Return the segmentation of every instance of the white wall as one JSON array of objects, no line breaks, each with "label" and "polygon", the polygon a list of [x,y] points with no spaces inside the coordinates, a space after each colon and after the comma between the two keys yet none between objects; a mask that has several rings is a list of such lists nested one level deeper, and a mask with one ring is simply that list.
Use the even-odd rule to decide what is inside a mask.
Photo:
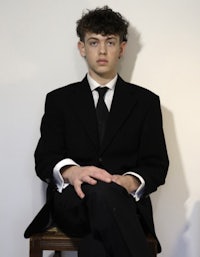
[{"label": "white wall", "polygon": [[199,31],[200,19],[199,13],[200,5],[199,0],[175,0],[171,1],[153,0],[128,0],[124,1],[114,0],[80,0],[74,0],[70,2],[66,0],[37,0],[33,1],[23,0],[0,0],[0,115],[1,119],[0,150],[0,200],[1,204],[0,217],[0,225],[1,229],[0,238],[1,246],[0,257],[18,256],[23,257],[28,257],[28,241],[23,238],[24,230],[43,203],[43,185],[34,173],[34,166],[33,153],[39,137],[39,127],[46,93],[51,90],[82,78],[86,72],[86,68],[77,51],[76,46],[75,22],[80,16],[83,9],[90,8],[107,4],[114,9],[119,11],[131,21],[131,32],[128,50],[127,59],[123,60],[120,69],[124,78],[132,82],[146,87],[160,95],[162,105],[165,133],[171,162],[168,177],[165,185],[152,195],[156,228],[163,247],[162,257],[199,257],[200,248],[198,243],[200,235],[200,199],[199,180],[200,158],[199,154],[200,138],[200,122],[199,118],[200,104],[199,98],[200,94],[200,35]]}]

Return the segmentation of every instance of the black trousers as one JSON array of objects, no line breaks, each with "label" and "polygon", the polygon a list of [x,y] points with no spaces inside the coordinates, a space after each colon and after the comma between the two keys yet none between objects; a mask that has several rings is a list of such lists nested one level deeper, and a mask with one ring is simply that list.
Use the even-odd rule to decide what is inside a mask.
[{"label": "black trousers", "polygon": [[100,181],[95,185],[82,184],[82,189],[85,194],[85,199],[80,199],[71,185],[64,189],[62,193],[56,193],[54,199],[54,218],[58,226],[62,231],[71,236],[75,236],[83,238],[79,248],[78,257],[150,257],[145,235],[142,228],[138,217],[136,205],[134,198],[122,187],[114,183],[110,183],[108,184]]}]

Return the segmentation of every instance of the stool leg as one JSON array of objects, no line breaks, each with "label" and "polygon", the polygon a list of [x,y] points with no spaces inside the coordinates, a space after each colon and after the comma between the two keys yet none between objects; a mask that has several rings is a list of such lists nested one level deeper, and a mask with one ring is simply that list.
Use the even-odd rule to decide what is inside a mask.
[{"label": "stool leg", "polygon": [[54,255],[52,256],[55,257],[61,257],[61,251],[55,251]]},{"label": "stool leg", "polygon": [[42,250],[36,249],[30,249],[30,257],[42,257],[43,255]]},{"label": "stool leg", "polygon": [[43,252],[40,248],[37,240],[30,240],[30,253],[29,257],[41,257],[43,256]]}]

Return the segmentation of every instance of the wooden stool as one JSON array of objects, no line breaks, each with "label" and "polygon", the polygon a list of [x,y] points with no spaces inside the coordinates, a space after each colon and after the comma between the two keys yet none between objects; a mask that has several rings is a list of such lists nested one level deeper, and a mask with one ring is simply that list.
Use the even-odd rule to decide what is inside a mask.
[{"label": "wooden stool", "polygon": [[[53,227],[44,232],[36,234],[30,237],[30,257],[42,257],[43,255],[43,250],[51,250],[55,251],[54,257],[61,257],[61,252],[64,251],[77,251],[81,239],[79,238],[75,238],[69,237],[62,233],[57,227]],[[156,257],[157,253],[157,243],[155,239],[150,235],[148,235],[147,238],[148,244],[151,250],[152,256],[152,257]]]}]

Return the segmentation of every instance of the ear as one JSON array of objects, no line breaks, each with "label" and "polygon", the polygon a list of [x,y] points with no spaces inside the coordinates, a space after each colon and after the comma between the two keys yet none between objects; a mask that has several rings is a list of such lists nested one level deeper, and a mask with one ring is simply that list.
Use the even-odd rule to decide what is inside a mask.
[{"label": "ear", "polygon": [[120,43],[120,50],[119,55],[119,59],[124,55],[127,43],[127,42],[124,41]]},{"label": "ear", "polygon": [[84,42],[80,41],[79,41],[77,45],[81,56],[84,57],[86,56],[85,50],[85,46]]}]

